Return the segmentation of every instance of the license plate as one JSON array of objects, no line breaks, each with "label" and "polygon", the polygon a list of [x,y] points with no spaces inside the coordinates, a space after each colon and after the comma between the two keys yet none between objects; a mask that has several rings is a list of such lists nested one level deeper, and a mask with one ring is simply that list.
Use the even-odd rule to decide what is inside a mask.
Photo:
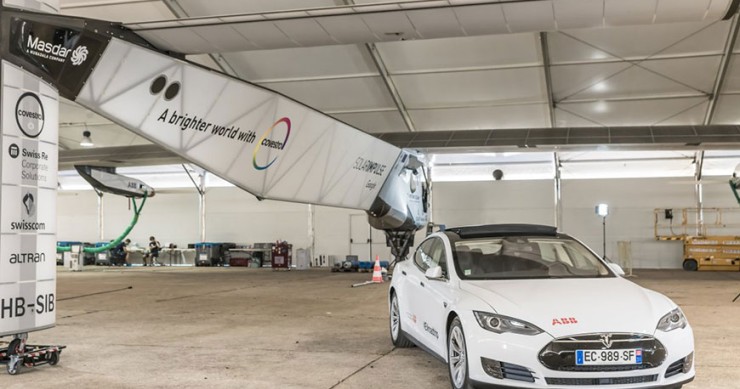
[{"label": "license plate", "polygon": [[642,349],[614,349],[612,350],[576,350],[576,365],[625,365],[642,364]]}]

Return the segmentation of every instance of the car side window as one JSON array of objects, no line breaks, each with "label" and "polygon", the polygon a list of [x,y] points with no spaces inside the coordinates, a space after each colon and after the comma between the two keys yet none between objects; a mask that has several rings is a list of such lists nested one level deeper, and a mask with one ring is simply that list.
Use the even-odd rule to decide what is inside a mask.
[{"label": "car side window", "polygon": [[442,270],[443,277],[449,279],[445,246],[443,240],[436,237],[432,250],[432,256],[435,260],[436,265],[441,266]]},{"label": "car side window", "polygon": [[424,272],[431,267],[438,266],[442,267],[443,275],[448,278],[446,253],[444,243],[440,238],[432,238],[422,243],[422,244],[417,251],[415,257],[415,261],[418,267]]},{"label": "car side window", "polygon": [[432,251],[434,239],[429,239],[421,244],[417,250],[415,254],[414,260],[417,266],[424,272],[433,265],[432,258]]}]

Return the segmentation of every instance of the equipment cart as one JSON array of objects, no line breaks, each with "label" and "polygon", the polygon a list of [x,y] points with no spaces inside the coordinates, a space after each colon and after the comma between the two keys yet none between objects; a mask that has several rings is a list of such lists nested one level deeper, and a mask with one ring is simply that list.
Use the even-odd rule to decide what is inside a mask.
[{"label": "equipment cart", "polygon": [[284,241],[279,241],[272,247],[272,269],[275,270],[282,269],[286,270],[290,270],[292,262],[292,245]]},{"label": "equipment cart", "polygon": [[25,338],[15,338],[8,344],[4,345],[0,345],[0,364],[6,365],[6,370],[9,374],[14,375],[18,373],[21,366],[30,367],[34,367],[44,365],[56,365],[59,361],[61,352],[67,346],[29,345],[25,345]]},{"label": "equipment cart", "polygon": [[237,246],[233,243],[217,242],[203,242],[201,243],[196,243],[192,246],[196,251],[195,266],[222,266],[229,263],[229,256],[230,254],[228,250]]}]

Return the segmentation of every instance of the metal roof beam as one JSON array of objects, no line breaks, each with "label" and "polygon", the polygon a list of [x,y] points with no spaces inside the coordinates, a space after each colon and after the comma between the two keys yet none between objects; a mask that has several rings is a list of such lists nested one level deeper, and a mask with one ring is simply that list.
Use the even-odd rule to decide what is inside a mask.
[{"label": "metal roof beam", "polygon": [[[227,74],[233,77],[241,78],[238,72],[233,68],[225,57],[219,53],[209,53],[208,55],[223,73]],[[161,0],[163,3],[178,19],[190,17],[189,13],[182,7],[178,0]]]},{"label": "metal roof beam", "polygon": [[375,44],[373,43],[369,43],[365,45],[373,59],[374,63],[380,74],[403,120],[408,131],[412,132],[416,131],[415,126],[408,112],[394,83],[389,74],[386,66]]},{"label": "metal roof beam", "polygon": [[[378,71],[395,104],[397,109],[403,120],[406,127],[409,132],[416,132],[415,126],[407,109],[403,102],[396,86],[392,79],[375,43],[366,43],[365,46],[373,60],[374,64]],[[348,6],[356,5],[355,0],[344,0],[344,3]]]},{"label": "metal roof beam", "polygon": [[732,58],[734,48],[738,33],[738,28],[740,25],[738,22],[738,14],[734,15],[725,44],[724,51],[722,60],[719,66],[712,93],[709,98],[707,109],[703,123],[707,125],[711,124],[716,111],[717,101],[723,88],[730,62]]},{"label": "metal roof beam", "polygon": [[546,91],[548,104],[548,108],[550,127],[556,127],[555,110],[555,105],[553,92],[551,71],[550,64],[550,58],[548,42],[548,37],[546,32],[540,32],[539,34],[540,48],[542,53],[543,69],[546,87]]},{"label": "metal roof beam", "polygon": [[728,148],[736,149],[740,147],[740,125],[712,125],[710,126],[636,126],[614,127],[574,127],[468,130],[456,130],[409,133],[379,133],[374,136],[400,147],[419,148],[423,149],[434,148],[452,149],[457,148],[483,149],[496,147],[541,150],[588,147],[592,148],[600,145],[606,147],[662,147],[704,149],[718,145]]}]

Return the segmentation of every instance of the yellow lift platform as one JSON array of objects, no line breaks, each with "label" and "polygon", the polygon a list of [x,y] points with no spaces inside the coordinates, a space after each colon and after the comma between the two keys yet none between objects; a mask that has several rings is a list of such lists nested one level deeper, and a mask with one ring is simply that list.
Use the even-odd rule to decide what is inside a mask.
[{"label": "yellow lift platform", "polygon": [[[679,212],[679,222],[674,222],[674,209],[654,209],[655,220],[654,231],[656,240],[669,241],[683,240],[683,269],[690,271],[740,271],[740,209],[718,208],[685,208],[675,210]],[[737,232],[739,235],[731,235],[727,232]]]}]

